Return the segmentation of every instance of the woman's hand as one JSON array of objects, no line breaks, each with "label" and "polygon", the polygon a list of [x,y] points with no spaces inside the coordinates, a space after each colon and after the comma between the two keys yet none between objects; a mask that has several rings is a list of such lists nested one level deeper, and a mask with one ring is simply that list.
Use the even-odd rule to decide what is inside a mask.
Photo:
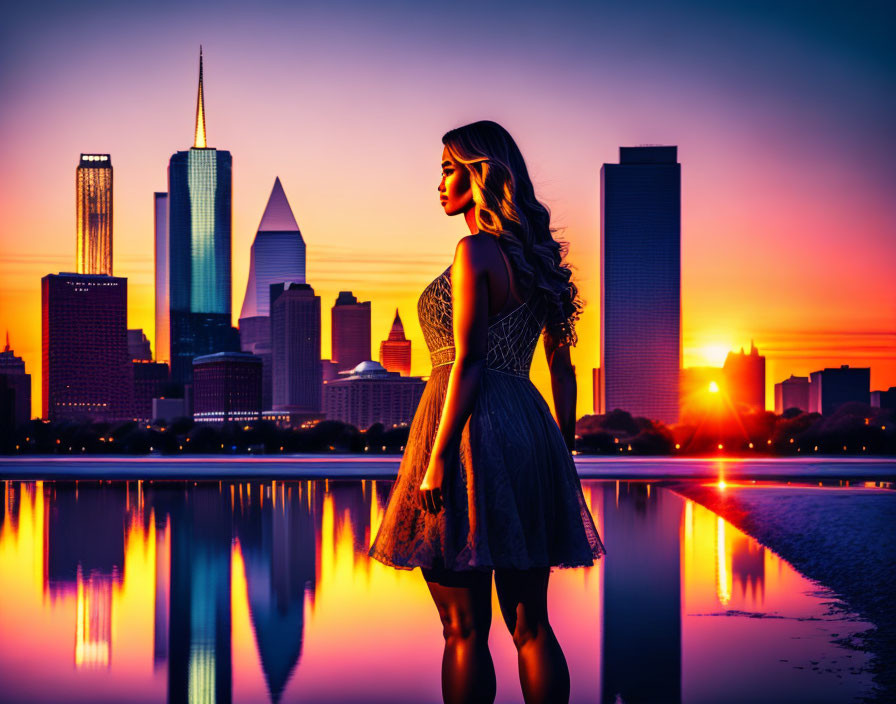
[{"label": "woman's hand", "polygon": [[437,513],[444,507],[443,498],[443,486],[445,475],[445,459],[433,453],[430,458],[429,464],[422,481],[420,485],[421,499],[425,510],[433,513]]}]

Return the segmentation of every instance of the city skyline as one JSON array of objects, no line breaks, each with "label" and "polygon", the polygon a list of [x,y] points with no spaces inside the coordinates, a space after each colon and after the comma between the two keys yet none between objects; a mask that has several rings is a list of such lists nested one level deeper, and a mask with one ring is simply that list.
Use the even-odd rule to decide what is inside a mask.
[{"label": "city skyline", "polygon": [[[232,310],[239,311],[248,275],[249,248],[273,178],[279,175],[308,243],[308,280],[328,308],[342,289],[372,302],[371,327],[379,340],[399,307],[414,348],[412,375],[430,371],[414,309],[421,289],[448,264],[465,227],[435,209],[440,135],[450,127],[485,116],[503,122],[522,145],[540,197],[552,208],[586,302],[573,359],[579,371],[578,417],[593,408],[586,370],[599,366],[599,166],[614,161],[619,146],[658,142],[677,145],[682,166],[682,303],[683,365],[721,364],[726,352],[754,341],[767,360],[766,408],[773,408],[773,384],[826,367],[870,366],[872,390],[895,384],[896,294],[886,280],[896,247],[891,237],[892,138],[885,130],[893,99],[879,87],[893,61],[871,29],[871,16],[849,34],[832,36],[836,10],[826,5],[809,26],[769,29],[758,11],[733,31],[718,17],[673,26],[663,54],[609,36],[632,21],[622,10],[594,13],[562,7],[540,18],[553,40],[566,32],[569,45],[531,52],[531,46],[511,44],[509,26],[485,50],[484,61],[509,50],[536,79],[553,75],[554,86],[517,80],[471,107],[451,98],[438,100],[430,83],[444,57],[433,59],[426,43],[457,31],[457,18],[415,15],[419,28],[390,8],[366,26],[355,17],[339,33],[314,11],[302,17],[303,48],[266,49],[254,39],[236,53],[226,7],[204,27],[190,7],[180,30],[165,29],[151,42],[137,39],[127,26],[113,40],[134,42],[119,62],[109,62],[106,52],[88,53],[78,68],[58,64],[39,90],[27,80],[38,68],[37,56],[60,56],[85,20],[59,17],[33,46],[14,38],[4,50],[19,70],[0,81],[9,109],[0,119],[4,147],[28,177],[3,176],[0,191],[0,315],[35,381],[32,399],[40,399],[39,279],[49,272],[74,271],[70,162],[81,153],[110,153],[116,165],[114,272],[129,279],[129,328],[143,328],[154,342],[152,279],[152,192],[162,190],[165,160],[187,137],[195,91],[195,56],[200,39],[215,69],[205,75],[209,143],[230,149],[234,159]],[[68,87],[74,71],[89,68],[112,112],[99,120],[93,103]],[[713,70],[684,71],[703,55],[716,55],[726,71],[745,56],[754,58],[734,74],[740,85],[722,85]],[[330,64],[306,71],[301,60],[326,47],[329,39],[341,51]],[[602,61],[614,51],[628,52],[642,63],[614,74]],[[371,50],[386,31],[412,40],[392,54]],[[543,394],[548,390],[546,368],[539,352],[531,376]],[[744,36],[758,27],[766,52],[758,58]],[[534,37],[535,14],[516,16],[524,38]],[[346,111],[338,86],[349,84],[359,109]],[[282,35],[271,16],[261,21],[270,43]],[[44,129],[45,119],[56,118],[65,103],[65,129]],[[664,60],[677,77],[666,89],[660,75]],[[328,358],[329,322],[324,315],[322,356]],[[98,31],[112,20],[95,12],[89,15]],[[841,62],[841,74],[824,73],[828,62]],[[10,27],[27,26],[28,16],[14,15]],[[302,14],[279,6],[286,20]],[[693,52],[683,48],[688,36],[697,42]],[[804,79],[798,96],[787,89]],[[472,68],[464,56],[458,71]],[[403,207],[394,206],[397,187]],[[357,55],[370,59],[358,68]]]}]

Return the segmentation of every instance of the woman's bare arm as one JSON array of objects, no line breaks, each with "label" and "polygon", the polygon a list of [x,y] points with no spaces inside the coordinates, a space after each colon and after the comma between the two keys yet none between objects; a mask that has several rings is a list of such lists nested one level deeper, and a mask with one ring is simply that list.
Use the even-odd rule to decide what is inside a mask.
[{"label": "woman's bare arm", "polygon": [[455,351],[455,360],[449,376],[446,397],[434,443],[432,455],[444,458],[459,446],[462,430],[474,407],[487,354],[488,308],[488,283],[487,270],[488,252],[482,240],[472,235],[462,238],[457,246],[451,273],[453,324]]},{"label": "woman's bare arm", "polygon": [[577,386],[575,368],[571,361],[569,345],[560,345],[558,341],[551,333],[549,329],[544,332],[544,347],[550,374],[556,420],[561,430],[568,449],[572,451],[575,446],[575,414],[577,395]]}]

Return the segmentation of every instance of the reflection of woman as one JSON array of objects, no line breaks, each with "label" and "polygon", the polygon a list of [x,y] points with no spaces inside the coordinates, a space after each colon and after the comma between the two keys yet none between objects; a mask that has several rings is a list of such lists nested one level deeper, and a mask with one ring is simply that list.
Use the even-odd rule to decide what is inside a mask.
[{"label": "reflection of woman", "polygon": [[[381,524],[369,554],[384,563],[407,570],[420,565],[444,626],[445,650],[442,665],[442,689],[445,702],[493,701],[496,689],[494,668],[487,645],[491,616],[491,577],[493,569],[501,610],[519,653],[520,680],[526,702],[564,702],[569,698],[569,674],[563,653],[547,619],[547,585],[551,566],[568,567],[589,565],[605,551],[585,501],[570,451],[574,441],[576,385],[569,347],[577,342],[574,326],[582,306],[568,268],[561,263],[561,245],[553,238],[547,209],[536,199],[523,157],[511,136],[497,123],[483,120],[448,132],[443,138],[441,201],[447,215],[463,214],[471,233],[458,242],[453,263],[425,288],[418,301],[418,315],[434,366],[413,419],[406,448]],[[528,376],[534,351],[542,332],[558,421]]]}]

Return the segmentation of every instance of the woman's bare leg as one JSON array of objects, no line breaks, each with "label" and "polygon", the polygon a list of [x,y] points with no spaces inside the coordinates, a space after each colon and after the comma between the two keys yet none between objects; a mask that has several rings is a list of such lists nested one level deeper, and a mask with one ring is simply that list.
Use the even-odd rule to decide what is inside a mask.
[{"label": "woman's bare leg", "polygon": [[491,571],[452,572],[448,573],[422,570],[441,619],[445,641],[441,675],[443,699],[446,704],[476,703],[493,704],[496,693],[496,682],[494,666],[488,647],[488,639],[491,620]]},{"label": "woman's bare leg", "polygon": [[500,569],[495,571],[495,581],[502,614],[518,651],[519,676],[525,704],[562,704],[569,701],[570,683],[568,667],[562,650],[548,621],[547,606],[547,590],[550,568],[536,568],[529,570],[514,570]]}]

